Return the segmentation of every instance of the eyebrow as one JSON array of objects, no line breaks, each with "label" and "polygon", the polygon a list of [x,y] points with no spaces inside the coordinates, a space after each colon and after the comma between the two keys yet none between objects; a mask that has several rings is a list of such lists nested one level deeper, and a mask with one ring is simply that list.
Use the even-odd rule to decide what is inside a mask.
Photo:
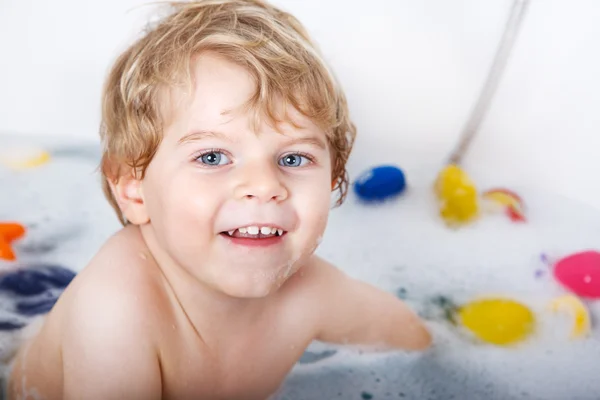
[{"label": "eyebrow", "polygon": [[231,142],[231,138],[227,135],[221,132],[216,131],[204,130],[199,131],[195,131],[187,134],[178,140],[178,144],[183,144],[189,142],[198,141],[209,137],[216,138]]},{"label": "eyebrow", "polygon": [[317,137],[311,137],[313,136],[309,137],[305,137],[293,139],[286,143],[286,145],[305,144],[313,145],[325,151],[327,147],[325,143],[321,138]]},{"label": "eyebrow", "polygon": [[[221,139],[227,141],[232,142],[232,139],[227,135],[221,132],[216,131],[204,130],[196,131],[187,134],[178,140],[178,144],[183,144],[189,142],[198,141],[208,137]],[[305,144],[313,145],[321,149],[326,150],[327,148],[325,141],[318,137],[312,136],[307,136],[309,137],[294,138],[287,142],[286,145],[290,145]]]}]

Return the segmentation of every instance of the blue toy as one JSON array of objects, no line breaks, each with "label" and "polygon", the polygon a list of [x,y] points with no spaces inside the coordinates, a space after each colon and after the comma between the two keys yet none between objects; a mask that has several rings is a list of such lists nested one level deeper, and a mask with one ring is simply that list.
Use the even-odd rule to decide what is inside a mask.
[{"label": "blue toy", "polygon": [[51,288],[63,289],[68,285],[75,276],[74,272],[68,269],[62,267],[51,265],[45,265],[43,266],[29,267],[12,272],[0,277],[0,291],[9,291],[17,295],[26,296],[31,296],[40,294]]},{"label": "blue toy", "polygon": [[17,313],[22,316],[32,316],[49,313],[53,307],[58,299],[58,295],[50,296],[44,299],[28,300],[24,300],[16,303],[16,307],[15,308]]},{"label": "blue toy", "polygon": [[14,321],[0,321],[0,331],[10,331],[17,330],[23,328],[26,324],[22,322]]},{"label": "blue toy", "polygon": [[359,177],[354,184],[354,191],[359,198],[364,201],[381,201],[399,195],[405,190],[406,186],[405,176],[402,170],[397,167],[390,165],[384,165],[369,169],[361,175]]},{"label": "blue toy", "polygon": [[0,295],[13,304],[2,310],[9,314],[0,318],[0,331],[9,331],[21,329],[27,324],[26,320],[34,316],[47,313],[52,309],[62,292],[77,274],[69,269],[53,265],[37,265],[23,268],[0,276]]}]

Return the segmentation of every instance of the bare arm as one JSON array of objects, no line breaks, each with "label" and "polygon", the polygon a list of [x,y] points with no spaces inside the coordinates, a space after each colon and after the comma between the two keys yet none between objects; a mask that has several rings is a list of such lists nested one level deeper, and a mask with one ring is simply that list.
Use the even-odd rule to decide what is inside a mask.
[{"label": "bare arm", "polygon": [[315,298],[319,301],[320,315],[317,339],[325,342],[413,350],[423,350],[431,345],[431,335],[417,315],[410,310],[401,300],[390,294],[364,282],[351,278],[333,266],[320,260],[313,266],[314,274],[318,275]]},{"label": "bare arm", "polygon": [[67,315],[66,328],[62,346],[63,366],[63,399],[68,400],[84,399],[89,400],[115,400],[119,399],[144,400],[161,399],[161,377],[158,356],[149,334],[151,331],[144,320],[142,307],[136,304],[134,296],[124,293],[117,287],[112,290],[92,289],[95,293],[90,293],[83,296]]}]

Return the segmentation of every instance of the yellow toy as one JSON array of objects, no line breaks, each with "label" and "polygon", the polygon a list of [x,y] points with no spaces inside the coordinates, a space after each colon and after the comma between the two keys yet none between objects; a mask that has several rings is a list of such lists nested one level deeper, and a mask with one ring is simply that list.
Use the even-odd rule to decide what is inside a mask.
[{"label": "yellow toy", "polygon": [[482,199],[495,207],[492,208],[497,209],[504,210],[505,214],[514,222],[525,222],[526,220],[523,199],[515,193],[507,189],[499,188],[488,190],[481,195]]},{"label": "yellow toy", "polygon": [[549,307],[551,311],[556,312],[565,310],[570,312],[574,318],[570,336],[572,339],[576,339],[585,337],[590,333],[591,323],[589,312],[585,306],[578,297],[568,294],[556,298],[550,303]]},{"label": "yellow toy", "polygon": [[442,170],[436,182],[435,189],[439,204],[441,217],[450,225],[455,225],[467,223],[476,218],[479,213],[478,194],[475,186],[473,182],[461,168],[454,164],[451,164]]},{"label": "yellow toy", "polygon": [[485,342],[502,346],[511,345],[524,340],[533,333],[535,326],[535,319],[534,315],[530,309],[521,303],[507,299],[489,298],[471,302],[459,308],[457,311],[460,323],[474,334],[479,339]]},{"label": "yellow toy", "polygon": [[1,154],[0,155],[0,162],[10,168],[18,170],[33,168],[46,164],[51,160],[51,154],[46,150],[34,148],[36,149],[9,149]]}]

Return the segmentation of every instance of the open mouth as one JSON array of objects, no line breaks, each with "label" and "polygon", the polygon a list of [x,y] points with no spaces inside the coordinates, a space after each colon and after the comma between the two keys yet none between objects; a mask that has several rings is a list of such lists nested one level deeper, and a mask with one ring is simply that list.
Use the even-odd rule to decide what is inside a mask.
[{"label": "open mouth", "polygon": [[241,227],[233,230],[221,232],[221,236],[222,235],[232,238],[261,239],[265,239],[285,236],[286,231],[275,227],[265,226],[249,226],[247,227]]}]

